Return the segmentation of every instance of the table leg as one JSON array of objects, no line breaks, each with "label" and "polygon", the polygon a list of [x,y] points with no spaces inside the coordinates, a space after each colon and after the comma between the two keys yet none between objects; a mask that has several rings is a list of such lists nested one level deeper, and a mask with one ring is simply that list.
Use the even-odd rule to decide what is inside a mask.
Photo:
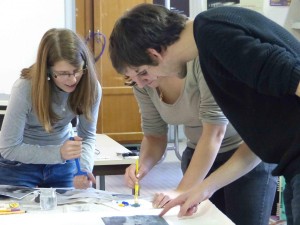
[{"label": "table leg", "polygon": [[103,175],[101,175],[99,176],[100,180],[100,190],[105,190],[105,176]]}]

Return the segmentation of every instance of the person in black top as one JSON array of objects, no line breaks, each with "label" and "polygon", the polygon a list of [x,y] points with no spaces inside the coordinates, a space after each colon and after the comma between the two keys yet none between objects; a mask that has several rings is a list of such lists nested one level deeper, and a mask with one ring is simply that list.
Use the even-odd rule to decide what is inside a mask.
[{"label": "person in black top", "polygon": [[218,189],[232,182],[248,172],[261,161],[279,164],[273,171],[274,176],[284,175],[286,182],[286,187],[284,191],[284,199],[288,224],[300,224],[300,84],[300,43],[294,36],[282,27],[259,13],[245,8],[224,6],[212,9],[201,13],[193,20],[184,20],[174,12],[160,6],[142,3],[129,11],[117,21],[110,37],[110,56],[114,67],[118,72],[126,75],[129,71],[134,70],[139,79],[151,79],[150,74],[156,77],[163,76],[185,76],[185,63],[199,55],[202,70],[206,81],[216,101],[226,116],[241,136],[245,143],[227,162],[203,181],[167,204],[160,215],[164,215],[169,209],[177,205],[181,206],[179,216],[192,215],[200,202],[209,198]]}]

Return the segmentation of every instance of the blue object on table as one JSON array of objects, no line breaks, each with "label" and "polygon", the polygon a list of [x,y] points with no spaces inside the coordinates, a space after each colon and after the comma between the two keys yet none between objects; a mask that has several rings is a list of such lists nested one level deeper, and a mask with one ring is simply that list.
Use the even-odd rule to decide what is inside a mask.
[{"label": "blue object on table", "polygon": [[[87,173],[87,172],[82,171],[80,165],[79,158],[76,158],[75,161],[77,169],[77,173],[74,174],[74,176],[76,176],[83,175],[88,176]],[[69,140],[74,140],[74,137],[70,137]]]}]

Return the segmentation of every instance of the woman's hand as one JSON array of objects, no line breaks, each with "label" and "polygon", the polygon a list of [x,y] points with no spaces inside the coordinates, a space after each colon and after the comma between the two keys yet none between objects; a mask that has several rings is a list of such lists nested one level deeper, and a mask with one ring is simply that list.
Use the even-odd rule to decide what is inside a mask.
[{"label": "woman's hand", "polygon": [[65,141],[60,150],[62,159],[67,160],[75,159],[76,158],[80,158],[82,150],[82,138],[81,138],[77,136],[73,138],[75,139],[73,140],[69,140]]},{"label": "woman's hand", "polygon": [[203,201],[210,198],[214,192],[214,191],[210,190],[206,188],[201,184],[195,186],[187,192],[184,193],[180,195],[174,199],[169,201],[159,215],[159,216],[163,216],[166,213],[172,208],[178,205],[180,206],[180,210],[177,217],[190,216],[197,212],[198,206],[198,204]]},{"label": "woman's hand", "polygon": [[126,185],[130,188],[134,188],[135,183],[139,181],[146,175],[148,171],[143,165],[144,164],[140,164],[139,171],[138,175],[137,173],[136,175],[136,164],[131,164],[130,166],[126,168],[125,174],[124,177]]},{"label": "woman's hand", "polygon": [[162,193],[156,193],[153,198],[152,203],[153,207],[156,208],[162,208],[172,199],[176,198],[180,193],[176,191],[168,191],[170,192]]},{"label": "woman's hand", "polygon": [[76,189],[86,189],[92,187],[93,182],[95,185],[96,181],[96,180],[93,174],[91,173],[87,173],[87,176],[83,175],[79,175],[74,177],[73,184]]}]

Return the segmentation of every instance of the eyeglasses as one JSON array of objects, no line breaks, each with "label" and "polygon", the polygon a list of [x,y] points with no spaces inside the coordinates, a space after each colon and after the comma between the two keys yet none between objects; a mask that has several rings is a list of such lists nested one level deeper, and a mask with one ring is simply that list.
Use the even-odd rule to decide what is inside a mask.
[{"label": "eyeglasses", "polygon": [[53,70],[51,71],[54,78],[62,80],[66,80],[72,76],[75,76],[73,77],[78,78],[82,76],[87,70],[87,68],[86,68],[79,70],[72,73],[67,72],[63,71],[53,71]]}]

